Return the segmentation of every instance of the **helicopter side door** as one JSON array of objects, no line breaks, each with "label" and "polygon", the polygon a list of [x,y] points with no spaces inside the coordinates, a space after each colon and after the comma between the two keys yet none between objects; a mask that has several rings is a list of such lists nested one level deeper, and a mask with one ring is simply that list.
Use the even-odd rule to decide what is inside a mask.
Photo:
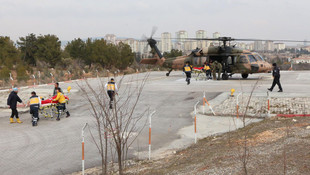
[{"label": "helicopter side door", "polygon": [[240,55],[236,56],[236,64],[232,67],[233,69],[233,73],[249,73],[251,68],[251,63],[250,65],[249,58],[247,56],[242,54],[243,55]]}]

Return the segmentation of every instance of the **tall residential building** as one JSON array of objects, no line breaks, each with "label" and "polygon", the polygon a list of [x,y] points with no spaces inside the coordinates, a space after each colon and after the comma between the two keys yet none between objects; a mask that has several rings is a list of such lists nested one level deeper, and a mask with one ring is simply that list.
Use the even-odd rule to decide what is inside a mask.
[{"label": "tall residential building", "polygon": [[112,34],[106,34],[104,38],[107,42],[108,43],[116,44],[116,35]]},{"label": "tall residential building", "polygon": [[138,46],[139,48],[139,42],[137,40],[130,38],[128,39],[126,39],[122,41],[123,43],[128,44],[131,48],[133,53],[134,52],[138,52],[139,50]]},{"label": "tall residential building", "polygon": [[184,40],[188,38],[188,34],[187,31],[182,30],[177,32],[176,33],[177,42],[182,42],[186,41],[187,40]]},{"label": "tall residential building", "polygon": [[266,41],[265,44],[265,50],[270,51],[274,51],[274,45],[273,41]]},{"label": "tall residential building", "polygon": [[213,38],[219,38],[220,37],[220,33],[219,32],[215,32],[214,34],[213,32]]},{"label": "tall residential building", "polygon": [[286,46],[285,45],[284,43],[274,43],[274,49],[275,49],[279,51],[280,50],[284,50]]},{"label": "tall residential building", "polygon": [[246,48],[244,49],[250,50],[254,50],[254,43],[248,43],[250,44],[246,44]]},{"label": "tall residential building", "polygon": [[262,41],[254,41],[254,50],[257,51],[263,51],[264,50],[264,46]]},{"label": "tall residential building", "polygon": [[151,49],[148,45],[147,41],[138,41],[138,52],[143,54],[144,53],[148,53]]},{"label": "tall residential building", "polygon": [[165,32],[161,34],[161,52],[170,52],[172,48],[171,34],[169,32]]},{"label": "tall residential building", "polygon": [[[196,32],[196,38],[200,39],[207,38],[207,32],[204,30],[199,30],[197,31]],[[207,47],[208,43],[206,40],[197,40],[197,47],[200,48]]]}]

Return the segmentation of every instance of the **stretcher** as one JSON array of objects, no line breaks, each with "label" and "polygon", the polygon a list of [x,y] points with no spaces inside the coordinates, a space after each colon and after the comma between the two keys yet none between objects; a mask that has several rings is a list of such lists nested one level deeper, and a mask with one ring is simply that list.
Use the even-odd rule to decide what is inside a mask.
[{"label": "stretcher", "polygon": [[[66,111],[66,109],[59,110],[60,108],[58,101],[52,101],[58,96],[56,95],[48,99],[44,100],[41,101],[41,105],[39,109],[39,113],[46,118],[52,118],[57,116],[59,112],[61,115],[64,114]],[[68,96],[64,96],[66,100],[66,104],[68,104],[69,100]]]},{"label": "stretcher", "polygon": [[195,75],[195,79],[196,81],[202,79],[206,79],[207,78],[203,69],[203,67],[193,67],[193,71]]}]

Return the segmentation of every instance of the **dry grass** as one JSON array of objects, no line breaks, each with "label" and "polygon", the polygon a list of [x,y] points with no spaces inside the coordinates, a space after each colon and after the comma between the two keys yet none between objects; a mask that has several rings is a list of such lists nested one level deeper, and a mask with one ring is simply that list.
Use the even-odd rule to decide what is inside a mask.
[{"label": "dry grass", "polygon": [[[137,162],[137,164],[127,169],[126,174],[243,174],[241,159],[242,137],[249,128],[249,133],[248,146],[250,154],[248,165],[248,174],[284,174],[283,166],[286,161],[286,174],[310,174],[310,129],[305,128],[310,125],[310,118],[295,118],[296,122],[291,121],[294,119],[274,119],[267,119],[261,122],[249,125],[245,128],[229,133],[224,134],[216,137],[209,137],[199,141],[197,144],[185,149],[179,151],[175,154],[159,160]],[[283,156],[285,151],[285,161]]]}]

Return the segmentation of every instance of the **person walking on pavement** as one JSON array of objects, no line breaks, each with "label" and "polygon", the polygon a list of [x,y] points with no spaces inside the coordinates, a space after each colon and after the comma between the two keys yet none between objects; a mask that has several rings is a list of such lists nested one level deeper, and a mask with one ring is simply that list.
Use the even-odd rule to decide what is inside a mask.
[{"label": "person walking on pavement", "polygon": [[105,85],[106,90],[107,88],[107,93],[110,99],[109,105],[111,110],[112,108],[112,102],[114,101],[115,95],[116,93],[117,95],[117,89],[118,91],[117,86],[117,84],[115,83],[113,78],[111,78],[109,82]]},{"label": "person walking on pavement", "polygon": [[29,100],[27,105],[30,105],[30,114],[32,114],[32,122],[33,126],[36,126],[38,121],[39,121],[39,108],[41,104],[41,99],[37,96],[35,91],[34,91],[30,93],[32,94],[31,95],[30,100]]},{"label": "person walking on pavement", "polygon": [[[60,119],[60,111],[63,110],[63,111],[66,110],[66,100],[62,92],[61,91],[61,90],[58,86],[57,91],[57,96],[54,100],[53,98],[53,101],[58,101],[58,105],[57,107],[58,111],[58,115],[56,119],[57,120],[59,121]],[[70,115],[69,111],[66,111],[67,116],[65,117],[69,117]]]},{"label": "person walking on pavement", "polygon": [[63,93],[62,89],[59,87],[59,83],[57,81],[54,85],[55,87],[53,92],[53,96],[57,95],[57,89],[60,88],[60,92]]},{"label": "person walking on pavement", "polygon": [[183,68],[183,72],[185,72],[186,76],[187,85],[191,84],[190,83],[192,68],[192,66],[191,66],[189,61],[188,60]]},{"label": "person walking on pavement", "polygon": [[279,92],[283,92],[283,91],[280,81],[280,70],[276,63],[273,63],[273,68],[272,73],[273,79],[274,77],[273,82],[271,88],[268,88],[269,91],[272,91],[276,84],[278,85],[279,89],[278,93]]},{"label": "person walking on pavement", "polygon": [[18,115],[17,106],[17,102],[22,103],[24,104],[17,94],[18,92],[18,88],[14,87],[16,88],[13,88],[13,90],[10,94],[7,100],[7,104],[10,108],[12,112],[11,115],[10,119],[10,123],[15,123],[14,119],[14,115],[16,118],[17,123],[22,123],[22,120],[21,122]]}]

